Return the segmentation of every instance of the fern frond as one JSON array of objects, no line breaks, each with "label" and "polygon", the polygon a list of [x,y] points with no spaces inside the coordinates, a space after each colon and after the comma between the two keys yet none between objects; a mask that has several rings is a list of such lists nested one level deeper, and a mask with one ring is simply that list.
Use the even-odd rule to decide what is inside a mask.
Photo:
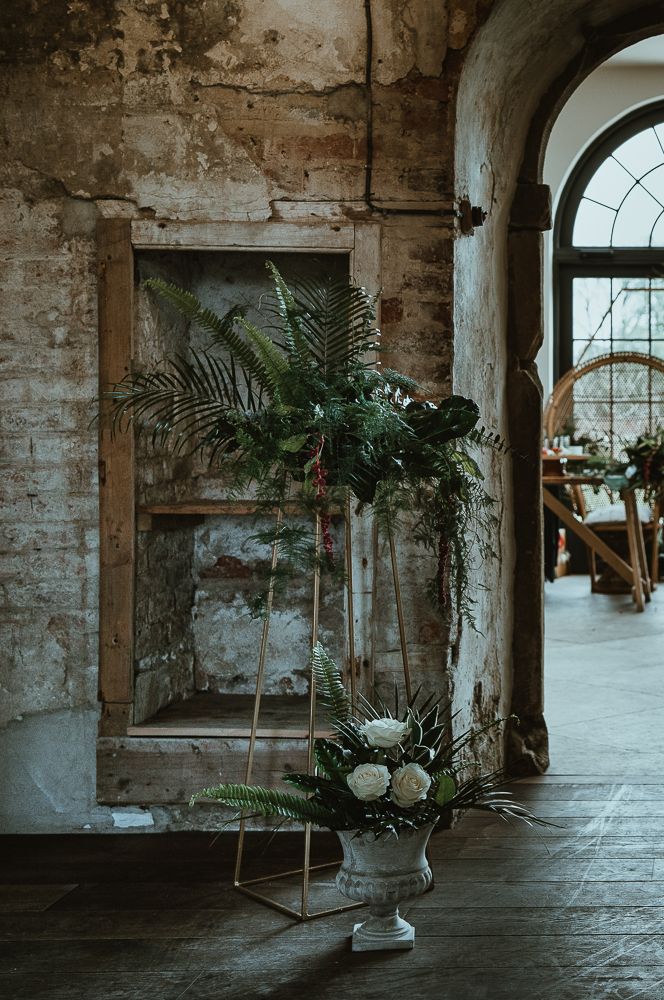
[{"label": "fern frond", "polygon": [[317,694],[326,710],[330,719],[334,723],[346,723],[352,717],[352,706],[348,695],[342,682],[340,673],[335,663],[328,655],[321,644],[317,643],[313,648],[310,661],[312,674],[316,684]]},{"label": "fern frond", "polygon": [[281,321],[280,330],[284,339],[286,348],[291,357],[297,361],[299,367],[308,367],[313,359],[307,342],[302,333],[299,321],[299,311],[290,289],[275,264],[271,261],[267,261],[266,266],[270,272],[274,283],[274,294],[277,304],[277,313]]},{"label": "fern frond", "polygon": [[276,789],[267,789],[260,786],[249,786],[242,784],[220,784],[222,785],[204,789],[192,796],[189,804],[193,804],[201,799],[209,799],[234,808],[240,809],[251,808],[257,815],[268,816],[278,815],[287,818],[326,826],[335,822],[335,813],[326,809],[313,799],[307,799],[300,796],[282,792]]},{"label": "fern frond", "polygon": [[479,447],[488,448],[499,453],[503,453],[512,451],[511,446],[503,439],[499,433],[490,431],[484,425],[472,429],[467,435],[469,440]]},{"label": "fern frond", "polygon": [[273,393],[278,390],[282,382],[284,374],[289,370],[288,360],[282,349],[269,337],[265,333],[244,317],[240,317],[238,321],[262,361],[266,374],[266,383]]}]

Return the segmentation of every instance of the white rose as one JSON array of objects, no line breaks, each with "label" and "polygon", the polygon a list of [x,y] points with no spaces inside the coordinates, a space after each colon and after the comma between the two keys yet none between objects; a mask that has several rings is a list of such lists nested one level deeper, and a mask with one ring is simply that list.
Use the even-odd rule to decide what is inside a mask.
[{"label": "white rose", "polygon": [[392,776],[392,783],[391,798],[398,806],[409,807],[426,798],[427,793],[431,785],[431,778],[419,764],[411,763],[395,770]]},{"label": "white rose", "polygon": [[389,784],[390,776],[388,768],[384,765],[379,765],[368,763],[357,765],[346,779],[348,785],[355,796],[364,801],[372,801],[377,799],[385,793]]},{"label": "white rose", "polygon": [[387,749],[395,746],[403,739],[409,731],[409,725],[392,718],[382,718],[365,722],[359,729],[365,737],[370,746]]}]

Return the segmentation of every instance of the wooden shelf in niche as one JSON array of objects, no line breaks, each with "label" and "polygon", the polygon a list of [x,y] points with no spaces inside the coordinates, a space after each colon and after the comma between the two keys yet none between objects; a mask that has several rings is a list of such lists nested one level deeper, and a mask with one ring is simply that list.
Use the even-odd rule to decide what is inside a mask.
[{"label": "wooden shelf in niche", "polygon": [[[249,516],[257,514],[257,504],[250,500],[202,500],[185,500],[166,503],[142,504],[137,506],[137,527],[138,531],[165,530],[203,523],[205,516]],[[289,516],[307,513],[297,501],[290,501],[283,505],[284,515]],[[342,508],[331,504],[330,510],[331,516],[341,516]],[[276,516],[277,511],[275,507],[272,512]]]},{"label": "wooden shelf in niche", "polygon": [[[137,725],[129,725],[127,732],[128,737],[182,738],[191,737],[217,737],[229,739],[248,739],[251,734],[251,724],[254,701],[253,695],[214,694],[209,692],[198,692],[190,698],[165,706],[152,717]],[[292,695],[264,695],[261,700],[261,707],[257,737],[264,739],[290,739],[303,740],[308,737],[309,696]],[[316,737],[332,737],[332,732],[321,716],[316,723]]]}]

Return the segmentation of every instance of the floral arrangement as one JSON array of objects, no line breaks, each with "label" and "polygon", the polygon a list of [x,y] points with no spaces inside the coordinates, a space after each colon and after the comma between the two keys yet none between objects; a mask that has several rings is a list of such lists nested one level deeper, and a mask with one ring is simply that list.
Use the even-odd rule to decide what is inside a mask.
[{"label": "floral arrangement", "polygon": [[624,472],[630,486],[636,488],[644,490],[646,500],[651,501],[657,498],[661,498],[664,493],[664,428],[658,425],[653,432],[640,435],[634,442],[625,446],[625,451],[628,461]]},{"label": "floral arrangement", "polygon": [[474,444],[502,448],[499,438],[478,427],[479,411],[473,400],[453,395],[436,403],[423,397],[421,387],[408,377],[376,363],[380,334],[375,328],[375,300],[363,289],[327,276],[287,284],[273,263],[268,263],[275,291],[259,303],[263,329],[251,322],[239,305],[219,317],[188,291],[156,279],[144,283],[210,336],[208,348],[165,359],[154,370],[132,373],[112,388],[113,427],[150,432],[153,446],[170,444],[176,451],[203,452],[211,463],[223,463],[224,481],[231,496],[255,495],[259,510],[269,511],[291,499],[321,519],[322,554],[301,525],[285,521],[276,529],[254,535],[268,544],[278,537],[281,555],[279,574],[310,567],[315,561],[327,572],[343,571],[343,559],[337,559],[330,527],[331,512],[350,496],[359,509],[370,506],[382,531],[395,533],[403,519],[409,517],[409,534],[434,555],[437,568],[431,590],[443,611],[452,605],[472,622],[472,599],[467,595],[471,562],[492,554],[493,502],[482,485],[482,475],[468,448]]},{"label": "floral arrangement", "polygon": [[646,502],[651,502],[664,494],[664,428],[658,425],[653,431],[641,434],[633,442],[623,442],[622,453],[626,458],[622,461],[612,460],[609,456],[600,454],[587,463],[604,474],[607,485],[611,488],[630,488],[643,490]]},{"label": "floral arrangement", "polygon": [[393,713],[380,699],[375,707],[360,695],[357,706],[352,704],[336,666],[319,643],[312,651],[311,666],[317,694],[334,730],[334,738],[316,738],[314,745],[316,774],[286,773],[282,779],[303,794],[240,784],[221,784],[194,794],[191,805],[204,798],[261,816],[277,816],[339,830],[356,830],[380,835],[439,824],[455,809],[478,808],[530,823],[544,823],[500,787],[504,782],[503,772],[478,773],[479,764],[466,754],[482,734],[501,725],[505,720],[496,720],[476,731],[466,731],[452,738],[450,709],[441,710],[440,699],[422,697],[418,691],[400,714],[397,691]]}]

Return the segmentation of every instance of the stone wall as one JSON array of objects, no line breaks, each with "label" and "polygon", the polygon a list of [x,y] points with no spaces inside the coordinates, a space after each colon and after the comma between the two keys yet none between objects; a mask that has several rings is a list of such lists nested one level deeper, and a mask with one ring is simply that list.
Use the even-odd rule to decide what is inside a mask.
[{"label": "stone wall", "polygon": [[[5,0],[0,44],[3,150],[0,205],[0,256],[5,277],[2,301],[3,370],[2,585],[6,656],[0,668],[3,709],[0,737],[0,779],[6,791],[4,826],[9,830],[102,829],[120,821],[94,804],[94,744],[96,727],[97,555],[96,431],[90,424],[97,392],[95,223],[99,215],[227,220],[376,219],[383,225],[382,322],[386,364],[405,369],[438,395],[450,390],[452,377],[453,239],[455,94],[464,49],[491,3],[472,0],[332,0],[315,6],[302,0],[188,0],[104,0],[95,4],[54,2],[25,4]],[[497,589],[483,601],[482,615],[491,621],[491,667],[481,697],[490,707],[496,702],[509,623],[510,583],[508,554]],[[416,654],[447,686],[444,629],[435,616],[418,611]],[[486,661],[487,640],[476,639],[454,669],[458,702],[478,697],[476,664]],[[488,421],[498,417],[503,402],[500,365],[471,386],[489,402]],[[410,606],[420,605],[416,562],[408,585]],[[178,826],[179,816],[162,810],[145,822]],[[505,483],[497,471],[494,481],[500,498]]]}]

